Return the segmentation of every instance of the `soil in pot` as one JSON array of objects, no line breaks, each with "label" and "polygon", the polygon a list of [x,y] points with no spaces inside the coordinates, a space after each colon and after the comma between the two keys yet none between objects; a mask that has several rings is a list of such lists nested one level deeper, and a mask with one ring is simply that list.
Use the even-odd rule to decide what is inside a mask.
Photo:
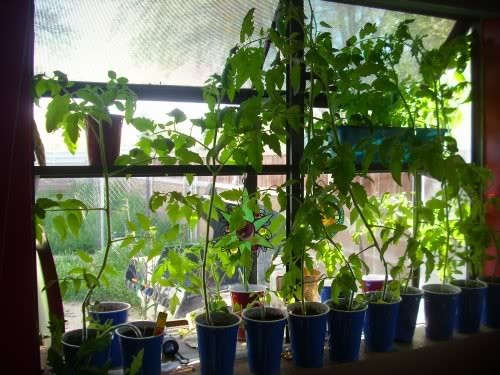
[{"label": "soil in pot", "polygon": [[261,321],[274,321],[282,319],[285,315],[284,312],[279,312],[274,310],[266,309],[265,308],[264,316],[262,316],[262,311],[259,307],[258,309],[250,309],[246,311],[245,316],[251,319]]},{"label": "soil in pot", "polygon": [[300,305],[295,306],[290,310],[289,310],[291,314],[302,316],[304,315],[311,316],[320,315],[324,313],[324,308],[320,305],[315,305],[307,304],[306,302],[305,309],[305,314],[303,314],[303,311]]},{"label": "soil in pot", "polygon": [[[213,313],[210,315],[213,325],[214,326],[219,327],[226,326],[230,326],[235,324],[239,322],[239,321],[238,317],[232,314],[220,313]],[[196,322],[203,325],[208,326],[209,326],[205,313],[196,318]]]},{"label": "soil in pot", "polygon": [[[108,334],[109,344],[104,350],[98,352],[90,353],[82,360],[86,363],[78,363],[78,355],[82,341],[82,329],[76,329],[78,330],[69,331],[63,334],[62,339],[63,350],[66,363],[71,369],[76,370],[79,365],[90,365],[91,367],[102,368],[109,359],[109,355],[111,343],[111,333]],[[97,331],[93,329],[87,330],[89,339],[95,339]]]}]

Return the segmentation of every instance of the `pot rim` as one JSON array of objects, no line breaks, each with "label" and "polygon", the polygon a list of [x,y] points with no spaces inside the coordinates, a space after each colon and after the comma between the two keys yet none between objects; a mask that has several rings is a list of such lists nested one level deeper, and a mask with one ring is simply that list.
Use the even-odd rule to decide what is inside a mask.
[{"label": "pot rim", "polygon": [[225,329],[240,325],[242,321],[241,317],[233,313],[221,313],[224,314],[231,315],[236,317],[238,319],[237,322],[229,325],[219,326],[212,326],[198,322],[198,318],[205,314],[204,312],[201,314],[197,315],[194,319],[196,326],[199,326],[212,329]]},{"label": "pot rim", "polygon": [[423,295],[424,291],[420,288],[409,286],[407,287],[412,289],[417,292],[415,293],[406,293],[404,292],[404,288],[403,286],[400,290],[400,295],[411,296],[419,296]]},{"label": "pot rim", "polygon": [[[125,326],[121,326],[114,330],[119,337],[122,338],[139,341],[143,341],[165,335],[165,334],[164,330],[162,333],[152,336],[142,337],[138,337],[126,336],[121,333],[121,331],[126,329],[130,329],[130,327]],[[137,320],[139,321],[127,322],[127,324],[136,326],[137,328],[150,327],[155,328],[156,324],[155,322],[146,320]],[[136,325],[137,323],[141,323],[141,325]]]},{"label": "pot rim", "polygon": [[[83,330],[80,328],[77,329],[74,329],[63,333],[61,339],[61,343],[68,347],[76,348],[80,348],[81,345],[77,345],[66,342],[64,338],[70,335],[71,334],[76,334],[74,333],[78,332],[81,338],[82,332]],[[96,332],[96,329],[92,328],[88,328],[87,331],[88,332]],[[107,333],[110,334],[111,334],[111,332]]]},{"label": "pot rim", "polygon": [[249,321],[256,322],[264,324],[270,324],[283,321],[287,319],[288,317],[288,311],[277,308],[269,307],[265,307],[265,310],[272,311],[274,311],[283,314],[282,318],[274,320],[269,321],[265,320],[261,320],[250,318],[246,316],[247,311],[262,309],[259,307],[251,307],[253,308],[249,308],[245,309],[242,313],[242,316],[243,320],[247,320]]},{"label": "pot rim", "polygon": [[289,307],[296,305],[300,305],[301,304],[300,300],[299,302],[295,302],[286,306],[286,309],[288,313],[288,316],[291,316],[299,318],[307,318],[320,317],[329,313],[330,309],[331,308],[324,303],[318,302],[316,302],[306,301],[305,304],[308,305],[316,305],[324,306],[326,307],[326,311],[315,315],[301,315],[295,314],[289,310]]},{"label": "pot rim", "polygon": [[464,286],[459,285],[455,285],[454,282],[466,282],[466,280],[464,279],[456,279],[456,280],[449,281],[451,285],[459,287],[460,289],[473,290],[482,289],[486,289],[488,286],[489,285],[485,282],[481,280],[467,280],[470,282],[476,283],[480,285],[472,286],[473,287],[469,286],[464,285]]},{"label": "pot rim", "polygon": [[[478,277],[479,280],[484,282],[488,284],[500,285],[500,276],[486,276],[482,275]],[[498,281],[490,281],[486,279],[493,279]]]},{"label": "pot rim", "polygon": [[422,291],[423,289],[424,293],[436,295],[457,295],[461,293],[461,289],[459,287],[449,284],[444,284],[445,286],[449,291],[450,292],[444,293],[438,292],[430,290],[427,289],[430,287],[440,287],[443,285],[441,284],[434,283],[432,284],[427,284],[422,286]]},{"label": "pot rim", "polygon": [[267,286],[258,284],[248,284],[248,291],[246,286],[245,285],[240,283],[241,284],[234,284],[229,286],[229,291],[235,293],[246,293],[250,294],[255,293],[262,293],[266,291],[267,290]]},{"label": "pot rim", "polygon": [[101,311],[97,311],[89,309],[89,310],[91,313],[100,314],[106,314],[120,312],[128,310],[131,308],[131,305],[125,302],[107,301],[102,301],[104,302],[100,302],[99,305],[114,304],[120,304],[125,306],[125,307],[115,310]]},{"label": "pot rim", "polygon": [[327,300],[323,303],[325,304],[332,310],[344,313],[353,313],[362,312],[368,309],[368,304],[365,305],[364,308],[355,310],[345,310],[336,308],[329,306],[329,302],[333,304],[334,304],[333,299],[328,299],[330,300]]}]

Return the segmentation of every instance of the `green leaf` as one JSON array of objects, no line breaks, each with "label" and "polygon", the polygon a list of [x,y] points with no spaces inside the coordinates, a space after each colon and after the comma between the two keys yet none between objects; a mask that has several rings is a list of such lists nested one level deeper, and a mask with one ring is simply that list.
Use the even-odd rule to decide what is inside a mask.
[{"label": "green leaf", "polygon": [[369,168],[374,158],[375,153],[376,151],[376,147],[372,145],[370,146],[372,147],[368,147],[362,161],[362,174],[365,175],[369,172]]},{"label": "green leaf", "polygon": [[[150,209],[154,212],[155,212],[161,207],[164,205],[167,199],[167,196],[158,192],[154,192],[150,199],[149,204]],[[132,230],[136,230],[134,229],[129,229]]]},{"label": "green leaf", "polygon": [[194,163],[199,164],[203,164],[203,161],[199,154],[186,149],[179,149],[175,151],[176,156],[179,158],[182,163],[187,164]]},{"label": "green leaf", "polygon": [[229,224],[232,231],[238,230],[244,227],[247,223],[247,222],[244,217],[243,211],[237,207],[238,208],[234,209],[229,218]]},{"label": "green leaf", "polygon": [[128,256],[130,260],[132,258],[141,252],[145,247],[146,243],[145,239],[140,239],[133,247],[129,253]]},{"label": "green leaf", "polygon": [[272,204],[270,196],[267,194],[263,196],[262,199],[261,199],[264,206],[267,211],[272,211]]},{"label": "green leaf", "polygon": [[187,181],[190,186],[192,185],[194,177],[194,174],[190,173],[187,173],[183,176],[185,176]]},{"label": "green leaf", "polygon": [[280,206],[280,212],[285,211],[287,206],[287,198],[286,193],[282,188],[278,189],[278,202]]},{"label": "green leaf", "polygon": [[176,292],[170,300],[169,303],[169,312],[173,315],[175,312],[177,307],[180,303],[180,301],[177,295],[177,293]]},{"label": "green leaf", "polygon": [[65,130],[70,140],[73,144],[76,144],[78,140],[79,136],[79,128],[78,124],[80,119],[80,115],[77,113],[70,113],[66,118],[66,123]]},{"label": "green leaf", "polygon": [[90,87],[87,86],[76,91],[76,95],[83,100],[91,103],[100,108],[104,107],[104,104],[103,99],[95,90]]},{"label": "green leaf", "polygon": [[178,236],[180,231],[180,227],[179,224],[175,224],[164,236],[164,239],[167,241],[172,241],[176,239],[177,239]]},{"label": "green leaf", "polygon": [[73,282],[73,289],[78,293],[81,287],[81,279],[78,279],[76,278],[72,280]]},{"label": "green leaf", "polygon": [[120,247],[123,248],[127,247],[131,244],[132,244],[135,238],[133,237],[135,236],[126,236],[121,242]]},{"label": "green leaf", "polygon": [[327,23],[323,21],[320,21],[320,25],[326,28],[332,28],[332,26],[331,26]]},{"label": "green leaf", "polygon": [[375,79],[372,83],[372,87],[373,87],[377,90],[381,91],[385,91],[389,92],[397,90],[397,86],[387,78],[385,77],[380,77]]},{"label": "green leaf", "polygon": [[89,254],[81,250],[77,252],[77,254],[82,261],[86,263],[92,263],[93,259]]},{"label": "green leaf", "polygon": [[85,281],[87,286],[89,289],[95,286],[99,286],[100,284],[98,279],[93,275],[88,273],[84,273],[83,275],[84,281]]},{"label": "green leaf", "polygon": [[396,159],[398,158],[394,158],[391,160],[391,164],[390,168],[391,174],[394,180],[398,185],[402,186],[401,179],[402,167],[401,160]]},{"label": "green leaf", "polygon": [[138,131],[142,132],[151,131],[151,132],[155,130],[155,126],[154,121],[151,120],[147,118],[142,117],[139,117],[131,119],[131,123]]},{"label": "green leaf", "polygon": [[162,254],[164,248],[161,242],[155,242],[148,254],[147,260],[149,261],[154,258]]},{"label": "green leaf", "polygon": [[111,70],[108,71],[108,76],[111,80],[115,80],[116,78],[117,77],[115,72]]},{"label": "green leaf", "polygon": [[352,184],[352,191],[353,197],[358,204],[359,206],[363,208],[368,201],[368,197],[366,192],[363,186],[356,182]]},{"label": "green leaf", "polygon": [[142,368],[142,365],[144,353],[144,348],[143,348],[136,354],[138,355],[134,356],[129,369],[127,375],[139,375]]},{"label": "green leaf", "polygon": [[238,189],[232,189],[220,193],[219,195],[223,198],[230,201],[237,201],[241,198],[242,194],[242,191]]},{"label": "green leaf", "polygon": [[65,241],[65,240],[67,236],[67,227],[65,218],[61,215],[60,215],[53,217],[53,222],[55,230],[56,230],[60,237],[61,241]]},{"label": "green leaf", "polygon": [[182,111],[179,109],[175,108],[175,109],[168,113],[167,115],[171,117],[174,117],[175,122],[178,123],[184,122],[187,118],[183,111]]},{"label": "green leaf", "polygon": [[251,166],[258,172],[262,171],[263,149],[261,139],[260,137],[257,137],[254,142],[249,145],[247,149],[247,154],[248,160]]},{"label": "green leaf", "polygon": [[80,232],[80,230],[82,223],[82,217],[81,212],[77,211],[73,212],[69,212],[66,217],[67,224],[70,230],[74,236],[78,236]]},{"label": "green leaf", "polygon": [[349,46],[350,47],[355,45],[357,41],[356,35],[355,37],[354,35],[352,36],[348,39],[346,41],[346,46]]},{"label": "green leaf", "polygon": [[366,37],[367,35],[374,34],[377,30],[377,28],[375,24],[368,22],[362,27],[359,33],[360,38],[362,39]]},{"label": "green leaf", "polygon": [[121,85],[125,85],[129,83],[127,82],[129,82],[127,78],[123,77],[119,77],[117,80],[117,83]]},{"label": "green leaf", "polygon": [[136,215],[137,219],[143,230],[147,231],[149,230],[151,225],[151,221],[150,218],[145,215],[141,213],[137,213]]},{"label": "green leaf", "polygon": [[255,10],[255,8],[251,8],[247,13],[244,18],[242,24],[240,32],[240,43],[243,43],[247,37],[251,37],[254,31],[254,22],[253,18]]},{"label": "green leaf", "polygon": [[59,124],[63,121],[67,114],[69,110],[70,98],[67,94],[62,96],[55,96],[49,104],[47,108],[46,119],[46,129],[48,133],[52,132],[57,129]]},{"label": "green leaf", "polygon": [[279,138],[276,134],[272,134],[262,133],[262,138],[263,142],[269,146],[278,156],[282,156],[281,150],[281,146]]}]

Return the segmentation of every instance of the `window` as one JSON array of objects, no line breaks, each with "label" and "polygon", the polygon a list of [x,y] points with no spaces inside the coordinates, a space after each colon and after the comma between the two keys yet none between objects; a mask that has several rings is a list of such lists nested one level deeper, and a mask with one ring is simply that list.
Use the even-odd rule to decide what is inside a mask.
[{"label": "window", "polygon": [[[166,96],[147,84],[188,86],[197,91],[211,73],[220,72],[229,50],[239,38],[241,20],[248,9],[256,5],[256,27],[270,27],[278,1],[243,1],[221,2],[189,0],[181,3],[121,1],[112,0],[90,1],[36,0],[35,72],[40,73],[60,69],[79,82],[103,81],[109,68],[128,78],[149,98],[139,98],[137,116],[143,115],[160,122],[168,121],[167,113],[176,107],[184,111],[189,119],[200,118],[206,110],[202,103],[175,101],[176,86]],[[153,177],[151,170],[145,167],[139,176],[112,179],[112,203],[118,212],[113,217],[113,229],[118,237],[137,213],[150,217],[155,227],[166,232],[169,228],[168,216],[164,212],[152,213],[147,203],[152,191],[177,191],[208,194],[210,187],[209,178],[201,173],[195,176],[190,184],[185,177]],[[318,20],[323,20],[333,26],[335,47],[340,47],[368,21],[380,24],[378,33],[384,33],[405,18],[415,18],[412,29],[430,34],[429,47],[437,46],[443,42],[454,25],[454,21],[315,0],[312,4]],[[99,212],[89,212],[81,236],[68,246],[60,243],[54,229],[49,235],[59,272],[63,274],[87,259],[79,251],[98,257],[102,241],[101,219]],[[70,178],[72,169],[39,168],[45,178],[39,181],[38,196],[52,197],[61,192],[76,196],[92,205],[101,204],[102,182],[96,175],[91,178]],[[40,108],[35,107],[35,119],[45,147],[48,166],[80,166],[87,176],[96,172],[84,169],[87,163],[85,142],[81,141],[75,155],[71,155],[60,141],[60,136],[47,135],[44,129],[44,117],[48,101],[42,99]],[[368,176],[374,181],[360,180],[374,197],[382,198],[381,192],[389,191],[388,200],[399,200],[411,205],[413,182],[405,175],[402,186],[394,184],[389,173],[373,171]],[[285,148],[282,144],[282,157],[267,148],[264,152],[264,164],[269,168],[257,176],[246,176],[256,180],[258,188],[269,188],[282,183],[290,171]],[[363,259],[373,273],[383,273],[383,268],[374,249],[364,251],[362,235],[360,245],[353,242],[354,225],[349,221],[349,212],[343,212],[350,230],[341,233],[338,238],[348,253],[363,251]],[[107,275],[113,293],[121,293],[137,306],[136,313],[141,314],[138,296],[147,299],[148,288],[134,294],[134,285],[129,289],[120,287],[130,264],[117,256],[116,274]],[[470,161],[470,105],[464,104],[452,130],[466,159]],[[182,227],[172,246],[184,246],[202,239],[205,227],[202,222]],[[267,283],[263,271],[272,262],[276,249],[270,249],[258,255],[256,282]],[[218,179],[217,189],[226,190],[243,187],[243,175],[224,175]],[[122,135],[121,153],[128,152],[138,140],[138,133],[130,126],[125,126]],[[282,226],[271,233],[278,238],[284,235],[284,222],[291,212],[279,213],[277,196],[271,195],[274,215],[281,217]],[[411,62],[408,50],[400,67],[402,76],[419,74],[417,65]],[[404,243],[388,249],[388,263],[395,263],[404,250]],[[190,299],[190,305],[178,309],[177,316],[201,306],[199,300]],[[66,306],[70,308],[70,302],[83,298],[79,293],[67,295]],[[272,46],[263,69],[268,68],[276,53]],[[424,178],[424,198],[432,185]],[[116,246],[115,253],[132,251]],[[114,294],[102,294],[98,298],[115,298]],[[277,267],[275,276],[284,270]],[[190,174],[190,166],[186,166],[185,173]],[[139,267],[155,267],[145,263]],[[162,170],[168,176],[169,168]]]}]

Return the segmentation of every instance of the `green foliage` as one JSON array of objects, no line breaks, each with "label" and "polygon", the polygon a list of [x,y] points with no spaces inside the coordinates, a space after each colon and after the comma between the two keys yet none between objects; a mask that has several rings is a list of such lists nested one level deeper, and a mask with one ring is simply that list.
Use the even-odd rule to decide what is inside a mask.
[{"label": "green foliage", "polygon": [[127,87],[128,80],[123,77],[116,78],[116,72],[108,72],[109,80],[106,85],[88,85],[76,91],[72,89],[73,84],[63,72],[55,71],[52,77],[41,74],[35,76],[33,80],[34,101],[38,105],[39,98],[48,92],[52,98],[47,108],[46,119],[46,130],[50,133],[62,128],[63,139],[71,153],[75,153],[81,129],[86,127],[85,120],[86,116],[90,116],[99,123],[111,123],[109,108],[113,107],[123,113],[127,122],[131,122],[136,106],[137,96]]}]

